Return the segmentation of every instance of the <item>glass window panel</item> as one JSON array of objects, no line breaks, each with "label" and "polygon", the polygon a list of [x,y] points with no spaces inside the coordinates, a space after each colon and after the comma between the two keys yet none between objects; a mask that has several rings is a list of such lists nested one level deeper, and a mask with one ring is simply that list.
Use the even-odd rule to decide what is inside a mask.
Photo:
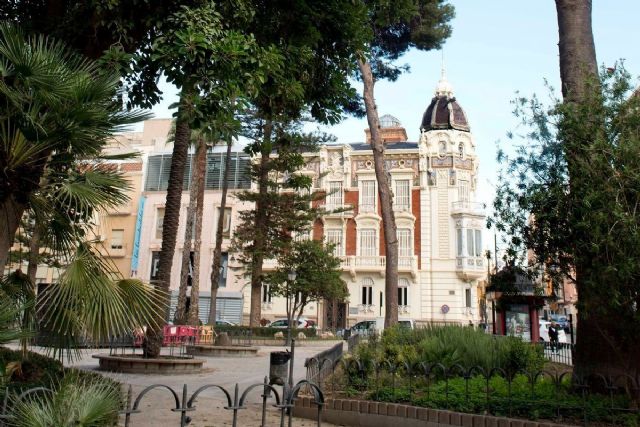
[{"label": "glass window panel", "polygon": [[122,229],[113,229],[111,232],[110,247],[113,249],[122,249],[123,247],[124,234],[124,230]]},{"label": "glass window panel", "polygon": [[343,256],[343,252],[342,229],[328,229],[326,234],[327,238],[327,243],[335,245],[333,252],[334,256]]},{"label": "glass window panel", "polygon": [[462,229],[458,229],[456,230],[457,242],[457,256],[463,256],[463,236]]},{"label": "glass window panel", "polygon": [[412,254],[411,229],[397,229],[397,234],[399,245],[399,257],[410,257]]},{"label": "glass window panel", "polygon": [[395,182],[396,186],[394,196],[394,207],[398,210],[402,210],[406,211],[410,210],[410,180],[398,180]]},{"label": "glass window panel", "polygon": [[156,220],[156,224],[155,233],[156,239],[161,240],[162,238],[163,226],[165,210],[164,208],[158,208],[157,211]]},{"label": "glass window panel", "polygon": [[378,255],[376,233],[376,229],[362,229],[360,232],[360,256],[374,256]]},{"label": "glass window panel", "polygon": [[467,239],[467,247],[466,245],[467,252],[467,256],[473,256],[474,250],[474,231],[470,229],[466,229]]},{"label": "glass window panel", "polygon": [[376,209],[376,204],[375,181],[373,180],[365,180],[361,182],[361,191],[360,210],[364,212],[374,212]]},{"label": "glass window panel", "polygon": [[482,235],[481,230],[475,230],[475,256],[479,257],[480,255],[481,257],[482,249]]},{"label": "glass window panel", "polygon": [[342,181],[329,181],[329,194],[327,198],[327,208],[331,209],[343,206],[343,200]]}]

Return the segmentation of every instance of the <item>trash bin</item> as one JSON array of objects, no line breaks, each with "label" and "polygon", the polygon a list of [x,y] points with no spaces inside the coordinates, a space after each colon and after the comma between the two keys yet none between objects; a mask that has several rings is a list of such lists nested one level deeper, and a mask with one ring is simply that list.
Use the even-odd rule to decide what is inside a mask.
[{"label": "trash bin", "polygon": [[290,357],[290,353],[285,351],[270,352],[270,368],[269,372],[270,384],[284,385],[285,381],[287,380],[289,363]]}]

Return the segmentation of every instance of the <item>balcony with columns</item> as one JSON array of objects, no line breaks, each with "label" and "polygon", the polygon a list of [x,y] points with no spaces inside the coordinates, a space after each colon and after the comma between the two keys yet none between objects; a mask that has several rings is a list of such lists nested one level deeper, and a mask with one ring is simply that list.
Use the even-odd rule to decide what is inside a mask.
[{"label": "balcony with columns", "polygon": [[[386,256],[340,256],[342,271],[349,272],[354,280],[357,273],[378,273],[382,276],[385,276],[386,264]],[[417,276],[418,270],[418,256],[405,256],[398,258],[398,273],[410,273],[414,280]],[[276,259],[265,259],[263,262],[263,271],[272,271],[276,269],[278,265]]]}]

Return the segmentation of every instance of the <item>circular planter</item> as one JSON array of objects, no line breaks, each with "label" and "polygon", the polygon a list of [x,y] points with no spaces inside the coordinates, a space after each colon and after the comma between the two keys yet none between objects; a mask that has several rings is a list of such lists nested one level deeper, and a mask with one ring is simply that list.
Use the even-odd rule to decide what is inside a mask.
[{"label": "circular planter", "polygon": [[205,345],[191,345],[186,347],[187,354],[197,356],[220,357],[252,357],[257,356],[258,348],[254,347],[236,346],[227,346]]},{"label": "circular planter", "polygon": [[174,357],[172,356],[162,356],[158,358],[150,359],[143,358],[141,355],[126,355],[122,356],[100,355],[93,355],[92,357],[99,360],[99,370],[126,373],[149,374],[163,374],[167,375],[174,374],[183,374],[200,373],[203,368],[204,360],[200,359]]}]

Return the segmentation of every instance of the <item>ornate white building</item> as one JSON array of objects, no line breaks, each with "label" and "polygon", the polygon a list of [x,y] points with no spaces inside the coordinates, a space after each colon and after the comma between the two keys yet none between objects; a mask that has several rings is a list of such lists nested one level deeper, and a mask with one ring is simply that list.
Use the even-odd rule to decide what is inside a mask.
[{"label": "ornate white building", "polygon": [[[486,266],[482,251],[483,208],[475,202],[478,164],[476,146],[465,114],[454,96],[451,87],[443,76],[422,118],[420,139],[416,142],[407,142],[407,133],[398,120],[389,115],[381,117],[382,132],[386,146],[386,167],[392,179],[399,246],[399,291],[400,317],[424,322],[479,323],[480,317],[477,290],[479,281],[486,277]],[[319,152],[306,155],[307,163],[301,172],[314,178],[314,190],[324,190],[327,194],[325,202],[329,210],[344,208],[342,212],[327,215],[315,223],[310,237],[336,243],[336,254],[342,258],[343,278],[349,286],[349,302],[312,304],[303,312],[306,317],[317,320],[320,327],[344,327],[361,320],[384,316],[384,278],[386,261],[378,195],[371,148],[368,140],[362,143],[325,145]],[[220,190],[224,146],[208,154],[201,263],[201,319],[206,320],[209,302],[209,279],[217,220],[224,220],[223,262],[218,307],[221,318],[236,322],[248,319],[250,292],[249,282],[243,267],[228,249],[241,210],[252,208],[249,204],[240,202],[232,195],[251,186],[245,166],[251,161],[239,148],[234,152],[230,198],[224,213],[219,212]],[[132,201],[132,212],[137,212],[134,241],[130,242],[133,274],[145,280],[154,279],[160,245],[171,147],[156,135],[149,145],[156,148],[144,156],[144,175],[140,177],[142,190],[139,199]],[[272,319],[285,317],[285,302],[269,295],[268,287],[263,286],[262,318]],[[173,294],[177,292],[184,233],[184,216],[182,214],[171,284]],[[189,171],[187,169],[182,204],[185,211],[188,203]],[[275,261],[266,260],[264,270],[275,269]]]}]

